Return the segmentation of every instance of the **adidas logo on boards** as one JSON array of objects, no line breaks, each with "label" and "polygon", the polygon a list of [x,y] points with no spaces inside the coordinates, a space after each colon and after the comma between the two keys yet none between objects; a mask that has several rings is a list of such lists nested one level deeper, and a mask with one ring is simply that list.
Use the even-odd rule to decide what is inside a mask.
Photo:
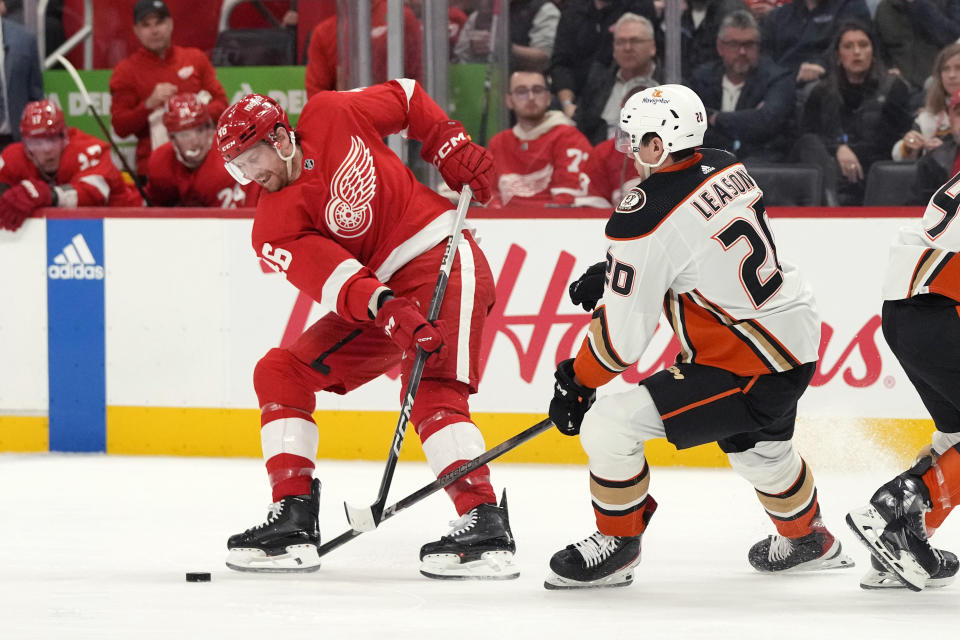
[{"label": "adidas logo on boards", "polygon": [[104,267],[96,264],[96,261],[81,233],[72,238],[70,243],[53,259],[53,264],[48,265],[48,275],[49,279],[100,280],[104,279]]}]

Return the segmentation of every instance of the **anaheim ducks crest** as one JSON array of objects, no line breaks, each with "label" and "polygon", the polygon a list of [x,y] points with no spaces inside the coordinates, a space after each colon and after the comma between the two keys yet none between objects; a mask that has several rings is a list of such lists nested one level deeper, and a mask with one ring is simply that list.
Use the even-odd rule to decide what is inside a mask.
[{"label": "anaheim ducks crest", "polygon": [[376,174],[371,152],[359,137],[352,136],[350,148],[346,156],[336,171],[330,185],[330,198],[325,208],[325,217],[328,228],[336,235],[346,238],[353,238],[362,234],[369,228],[372,221],[372,208],[370,203],[375,194],[376,184]]},{"label": "anaheim ducks crest", "polygon": [[616,212],[625,213],[632,213],[642,208],[646,202],[646,197],[644,191],[639,188],[634,188],[626,194],[616,209]]}]

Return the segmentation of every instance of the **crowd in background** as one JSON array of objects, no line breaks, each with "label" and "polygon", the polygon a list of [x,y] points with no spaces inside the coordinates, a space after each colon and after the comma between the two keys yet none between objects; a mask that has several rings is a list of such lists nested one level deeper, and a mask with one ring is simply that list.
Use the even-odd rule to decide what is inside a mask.
[{"label": "crowd in background", "polygon": [[[960,0],[684,0],[681,18],[681,80],[703,99],[710,125],[704,145],[728,150],[750,167],[816,167],[821,187],[812,204],[861,206],[874,165],[897,163],[911,169],[903,203],[922,204],[960,165]],[[545,206],[610,206],[639,178],[631,162],[612,148],[621,105],[634,93],[663,83],[664,0],[510,0],[508,31],[511,75],[505,96],[492,96],[510,110],[512,126],[487,140],[498,170],[494,206],[522,203]],[[141,48],[116,64],[110,83],[112,125],[119,136],[137,136],[136,165],[129,169],[142,195],[158,204],[200,206],[250,206],[257,194],[237,189],[210,153],[213,125],[228,100],[213,71],[218,60],[254,64],[305,64],[306,94],[337,88],[337,16],[317,17],[310,2],[269,1],[254,3],[260,14],[247,19],[238,39],[222,38],[212,50],[171,44],[175,18],[163,0],[138,0],[134,10],[133,31]],[[34,80],[13,83],[11,75],[39,73],[34,36],[15,23],[21,2],[0,2],[4,43],[21,42],[6,56],[1,95],[0,145],[20,142],[20,119],[28,102],[44,98]],[[491,33],[497,20],[491,0],[449,0],[449,48],[452,63],[488,63],[493,59]],[[421,78],[423,0],[406,0],[404,8],[405,76]],[[371,63],[374,82],[386,81],[387,0],[371,1]],[[66,34],[57,21],[65,3],[55,1],[46,26],[48,52]],[[59,138],[62,153],[71,136],[54,115],[41,138]],[[76,177],[39,172],[30,178],[56,187]],[[277,33],[290,33],[289,52],[277,51]]]}]

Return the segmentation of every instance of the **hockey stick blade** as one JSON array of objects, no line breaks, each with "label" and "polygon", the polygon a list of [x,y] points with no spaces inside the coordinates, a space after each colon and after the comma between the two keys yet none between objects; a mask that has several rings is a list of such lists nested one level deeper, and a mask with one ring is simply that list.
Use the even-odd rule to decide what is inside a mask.
[{"label": "hockey stick blade", "polygon": [[[553,424],[549,419],[545,419],[483,453],[479,456],[440,476],[435,480],[384,509],[380,518],[381,522],[416,504],[436,492],[448,486],[460,478],[472,472],[551,428]],[[363,530],[352,528],[318,547],[318,555],[323,556],[362,534]]]}]

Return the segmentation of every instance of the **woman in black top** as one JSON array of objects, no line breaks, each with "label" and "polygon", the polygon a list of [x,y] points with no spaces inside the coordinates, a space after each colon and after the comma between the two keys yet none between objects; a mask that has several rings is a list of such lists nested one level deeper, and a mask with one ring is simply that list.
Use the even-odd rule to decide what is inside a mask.
[{"label": "woman in black top", "polygon": [[881,62],[874,37],[869,28],[858,22],[846,22],[839,28],[831,49],[832,59],[827,75],[812,91],[804,107],[801,125],[802,135],[794,149],[795,160],[816,163],[823,168],[826,205],[859,206],[863,201],[866,174],[872,162],[889,158],[889,148],[911,127],[912,117],[909,106],[909,86],[896,75],[888,73]]}]

